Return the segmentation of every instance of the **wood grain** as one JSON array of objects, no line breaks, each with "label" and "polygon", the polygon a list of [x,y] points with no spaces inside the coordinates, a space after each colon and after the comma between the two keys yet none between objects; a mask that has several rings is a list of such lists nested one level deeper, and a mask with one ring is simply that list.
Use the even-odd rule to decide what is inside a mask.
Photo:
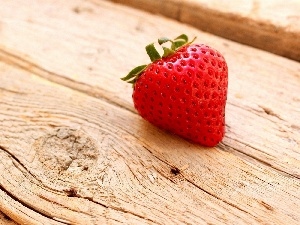
[{"label": "wood grain", "polygon": [[0,225],[17,225],[17,223],[16,223],[12,220],[11,219],[11,218],[4,214],[0,211]]},{"label": "wood grain", "polygon": [[[296,224],[300,219],[298,206],[300,202],[299,124],[300,101],[299,97],[300,71],[299,63],[207,34],[174,21],[103,1],[63,1],[47,0],[37,3],[33,1],[26,4],[17,0],[5,2],[0,8],[0,62],[0,172],[0,190],[0,210],[20,224],[172,224]],[[215,148],[204,148],[162,131],[145,122],[136,114],[130,97],[133,89],[118,79],[134,66],[147,62],[146,54],[139,50],[159,36],[175,36],[183,31],[201,37],[201,41],[218,49],[225,55],[229,66],[229,92],[226,116],[227,131],[224,141]]]},{"label": "wood grain", "polygon": [[216,0],[186,0],[182,1],[178,0],[167,0],[163,1],[157,0],[110,0],[112,1],[138,8],[152,13],[159,14],[175,19],[181,22],[189,24],[202,30],[241,43],[256,47],[289,58],[300,61],[300,13],[300,2],[297,0],[289,0],[288,2],[284,0],[244,0],[236,1]]}]

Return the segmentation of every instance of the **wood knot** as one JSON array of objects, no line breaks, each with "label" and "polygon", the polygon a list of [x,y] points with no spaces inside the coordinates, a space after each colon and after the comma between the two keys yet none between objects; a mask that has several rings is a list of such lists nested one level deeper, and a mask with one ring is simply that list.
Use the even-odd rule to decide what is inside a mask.
[{"label": "wood knot", "polygon": [[180,174],[180,169],[176,167],[173,168],[172,167],[170,171],[172,175],[173,173],[175,176],[179,174]]},{"label": "wood knot", "polygon": [[40,138],[34,143],[33,147],[36,152],[37,157],[43,169],[48,175],[61,176],[67,176],[74,175],[78,176],[88,172],[94,166],[97,161],[98,156],[99,152],[94,140],[81,130],[67,127],[61,127]]}]

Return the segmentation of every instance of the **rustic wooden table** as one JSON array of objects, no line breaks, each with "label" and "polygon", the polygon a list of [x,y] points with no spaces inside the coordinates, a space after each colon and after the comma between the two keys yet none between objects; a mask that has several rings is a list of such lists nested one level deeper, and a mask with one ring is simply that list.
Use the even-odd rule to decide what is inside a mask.
[{"label": "rustic wooden table", "polygon": [[[1,1],[0,14],[0,210],[0,224],[208,224],[298,224],[300,219],[300,63],[295,61],[215,36],[176,21],[106,1],[94,0],[59,1],[55,0],[27,0]],[[229,68],[229,92],[226,110],[226,137],[216,148],[204,148],[158,129],[140,118],[134,109],[131,98],[132,88],[119,79],[135,66],[148,62],[144,46],[162,36],[174,37],[183,32],[198,37],[197,41],[213,46],[225,55]]]}]

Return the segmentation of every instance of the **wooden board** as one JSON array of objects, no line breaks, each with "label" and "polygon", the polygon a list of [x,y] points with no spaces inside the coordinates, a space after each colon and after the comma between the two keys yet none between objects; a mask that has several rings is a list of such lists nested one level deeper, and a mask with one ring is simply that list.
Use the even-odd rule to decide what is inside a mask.
[{"label": "wooden board", "polygon": [[[63,1],[47,0],[40,2],[6,1],[0,8],[0,62],[0,184],[0,210],[18,223],[72,224],[189,224],[294,224],[300,220],[300,189],[299,124],[300,102],[299,96],[300,68],[299,63],[201,32],[193,28],[168,19],[103,1]],[[135,66],[149,61],[142,48],[160,36],[175,36],[183,32],[201,37],[200,41],[219,49],[226,57],[229,67],[229,93],[226,111],[226,136],[221,144],[214,148],[204,148],[157,129],[140,118],[133,108],[131,97],[132,88],[118,79]]]},{"label": "wooden board", "polygon": [[215,0],[186,0],[182,1],[178,0],[110,0],[141,9],[166,16],[191,25],[205,31],[245,44],[269,51],[295,60],[300,61],[300,0],[241,0],[237,1]]}]

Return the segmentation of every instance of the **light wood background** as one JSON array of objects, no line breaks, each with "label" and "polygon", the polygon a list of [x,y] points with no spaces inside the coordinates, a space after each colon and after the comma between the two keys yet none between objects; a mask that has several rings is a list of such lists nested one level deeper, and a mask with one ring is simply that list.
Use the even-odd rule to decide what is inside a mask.
[{"label": "light wood background", "polygon": [[300,61],[300,0],[236,0],[232,1],[222,0],[133,0],[109,0],[111,1],[121,3],[147,11],[158,14],[192,25],[200,29],[234,41],[252,46],[299,61]]},{"label": "light wood background", "polygon": [[[6,216],[0,214],[0,222],[13,224],[7,217],[20,224],[296,224],[300,219],[300,136],[300,88],[300,63],[206,33],[176,21],[126,7],[106,1],[92,0],[59,1],[55,0],[2,1],[0,11],[0,209]],[[162,36],[175,37],[183,32],[198,37],[197,42],[210,45],[222,52],[229,65],[229,92],[226,110],[226,137],[216,148],[205,148],[191,143],[156,128],[142,119],[134,110],[131,98],[132,87],[119,79],[134,67],[149,61],[143,47]]]}]

